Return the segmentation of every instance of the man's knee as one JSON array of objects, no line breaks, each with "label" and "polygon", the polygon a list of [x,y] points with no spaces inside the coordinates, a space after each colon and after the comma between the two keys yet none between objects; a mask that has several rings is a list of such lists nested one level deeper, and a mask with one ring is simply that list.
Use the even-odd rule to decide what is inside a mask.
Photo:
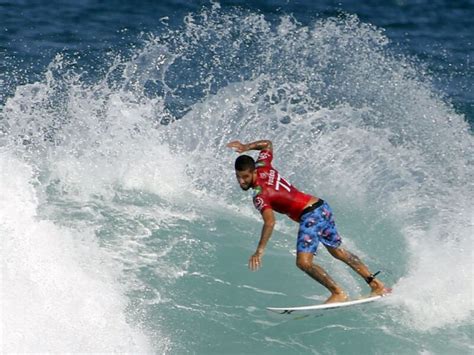
[{"label": "man's knee", "polygon": [[313,265],[312,260],[310,260],[302,258],[297,258],[296,261],[296,266],[301,270],[306,272],[310,270],[312,270],[311,269]]},{"label": "man's knee", "polygon": [[326,247],[330,254],[337,259],[341,260],[345,260],[348,258],[348,254],[343,248],[339,247],[338,248]]}]

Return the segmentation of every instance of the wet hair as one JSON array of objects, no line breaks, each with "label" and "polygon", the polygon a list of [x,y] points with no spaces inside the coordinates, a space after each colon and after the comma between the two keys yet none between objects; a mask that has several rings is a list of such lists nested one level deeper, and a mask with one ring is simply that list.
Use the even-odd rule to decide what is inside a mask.
[{"label": "wet hair", "polygon": [[244,171],[249,170],[251,171],[255,170],[255,162],[253,158],[247,155],[240,155],[235,161],[235,170],[238,171]]}]

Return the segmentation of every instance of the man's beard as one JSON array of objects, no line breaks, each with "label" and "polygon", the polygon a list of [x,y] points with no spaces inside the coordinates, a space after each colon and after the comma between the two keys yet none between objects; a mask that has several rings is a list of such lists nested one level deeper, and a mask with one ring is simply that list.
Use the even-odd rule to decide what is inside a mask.
[{"label": "man's beard", "polygon": [[244,187],[240,185],[241,189],[245,191],[248,191],[249,190],[251,186],[249,185],[245,187]]}]

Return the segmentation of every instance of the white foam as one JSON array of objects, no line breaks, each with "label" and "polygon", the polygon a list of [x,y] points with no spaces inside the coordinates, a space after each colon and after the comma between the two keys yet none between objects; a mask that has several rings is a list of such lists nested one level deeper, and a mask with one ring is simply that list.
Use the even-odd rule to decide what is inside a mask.
[{"label": "white foam", "polygon": [[36,211],[38,204],[35,194],[33,174],[29,167],[2,150],[0,156],[0,227],[2,268],[1,297],[1,350],[6,353],[15,352],[129,352],[138,353],[149,352],[151,348],[147,336],[127,315],[127,299],[116,280],[117,274],[112,273],[110,261],[87,232],[74,231],[38,218]]},{"label": "white foam", "polygon": [[473,286],[472,277],[473,273],[472,236],[469,232],[470,228],[468,224],[462,226],[462,220],[467,221],[471,214],[468,207],[459,211],[457,218],[446,224],[433,221],[432,227],[427,230],[423,230],[406,228],[405,231],[411,255],[408,273],[400,279],[394,287],[394,297],[392,302],[404,317],[397,316],[403,323],[410,327],[425,331],[472,322],[472,313],[474,309]]}]

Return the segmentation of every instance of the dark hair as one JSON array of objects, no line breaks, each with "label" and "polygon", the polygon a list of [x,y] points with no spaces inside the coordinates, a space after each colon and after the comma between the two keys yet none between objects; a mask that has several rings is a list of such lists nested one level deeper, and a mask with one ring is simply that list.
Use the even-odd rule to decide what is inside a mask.
[{"label": "dark hair", "polygon": [[255,170],[255,162],[253,158],[247,155],[240,155],[235,161],[235,170],[238,171],[244,171],[249,170],[251,171]]}]

